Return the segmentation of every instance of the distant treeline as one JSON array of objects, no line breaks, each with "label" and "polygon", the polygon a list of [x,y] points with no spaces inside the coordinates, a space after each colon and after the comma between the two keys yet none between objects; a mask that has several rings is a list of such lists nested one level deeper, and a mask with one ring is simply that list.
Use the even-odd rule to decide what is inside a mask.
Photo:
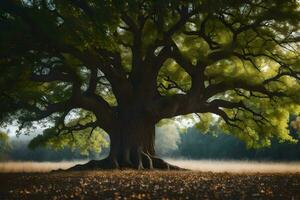
[{"label": "distant treeline", "polygon": [[95,159],[99,159],[105,155],[110,150],[108,149],[103,150],[101,154],[96,154],[92,152],[87,156],[88,155],[82,155],[78,149],[65,148],[60,150],[54,150],[49,148],[41,147],[37,148],[33,150],[28,148],[28,145],[29,141],[26,141],[18,139],[12,139],[9,146],[5,152],[0,153],[0,161],[6,160],[21,161],[57,161],[76,160]]},{"label": "distant treeline", "polygon": [[[239,159],[262,160],[280,160],[285,161],[300,160],[300,143],[295,144],[287,143],[281,143],[274,139],[272,143],[271,147],[266,148],[254,149],[247,149],[244,143],[236,138],[230,135],[219,133],[215,135],[207,134],[201,134],[198,129],[193,128],[189,128],[185,134],[181,134],[180,140],[178,146],[178,150],[172,152],[173,156],[181,156],[186,158],[195,159]],[[296,140],[299,136],[297,132],[292,130],[291,134]]]},{"label": "distant treeline", "polygon": [[[162,156],[169,157],[177,157],[191,159],[235,159],[258,160],[272,160],[293,161],[300,160],[300,143],[294,144],[284,143],[280,143],[276,140],[272,141],[271,147],[259,149],[247,149],[243,142],[233,136],[220,133],[210,134],[202,134],[197,128],[189,128],[186,133],[182,133],[177,137],[172,137],[175,141],[171,141],[177,143],[177,148],[168,151],[156,152]],[[108,148],[104,148],[100,154],[96,154],[92,152],[87,156],[81,155],[79,150],[76,149],[66,148],[59,150],[55,150],[47,148],[39,148],[32,150],[28,148],[28,141],[17,139],[13,139],[9,141],[9,147],[0,152],[0,160],[39,161],[55,161],[72,160],[95,159],[100,159],[108,154],[109,150]],[[161,145],[169,145],[166,143],[170,143],[171,137],[163,139],[161,137],[157,137],[166,142],[158,144]],[[294,138],[298,138],[299,136],[297,132],[293,131],[291,133]],[[165,133],[157,133],[161,135]]]}]

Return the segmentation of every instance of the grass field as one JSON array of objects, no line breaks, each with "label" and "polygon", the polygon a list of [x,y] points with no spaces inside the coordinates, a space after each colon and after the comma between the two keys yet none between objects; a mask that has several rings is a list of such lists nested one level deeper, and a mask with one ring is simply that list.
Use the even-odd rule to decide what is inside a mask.
[{"label": "grass field", "polygon": [[[0,200],[13,199],[111,199],[274,199],[295,200],[300,199],[300,169],[298,163],[271,163],[239,162],[201,161],[191,167],[191,161],[181,161],[180,166],[189,166],[189,168],[200,169],[202,166],[203,171],[196,170],[188,171],[129,171],[125,170],[107,171],[67,172],[60,172],[48,173],[49,170],[60,168],[67,168],[75,164],[71,162],[56,163],[11,163],[1,164],[0,171]],[[10,170],[9,166],[16,167]],[[172,163],[180,162],[172,160]]]},{"label": "grass field", "polygon": [[[267,162],[245,161],[228,161],[206,160],[183,160],[167,159],[167,161],[175,165],[179,166],[183,168],[190,169],[195,171],[210,172],[218,172],[241,173],[300,173],[300,162]],[[29,172],[48,172],[52,170],[61,169],[66,169],[71,167],[77,164],[82,164],[88,161],[75,161],[73,162],[0,162],[0,172],[8,173]]]}]

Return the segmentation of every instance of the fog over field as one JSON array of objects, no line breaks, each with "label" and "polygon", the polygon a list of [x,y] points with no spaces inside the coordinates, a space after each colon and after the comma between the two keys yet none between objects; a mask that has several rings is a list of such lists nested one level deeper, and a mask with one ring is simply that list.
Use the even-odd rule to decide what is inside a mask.
[{"label": "fog over field", "polygon": [[300,162],[268,162],[246,161],[237,161],[229,160],[225,161],[217,160],[167,160],[171,163],[187,169],[203,171],[207,172],[211,171],[212,172],[219,172],[240,173],[300,173]]},{"label": "fog over field", "polygon": [[0,173],[7,173],[26,172],[50,172],[51,170],[62,169],[66,169],[76,164],[82,164],[86,162],[87,161],[78,161],[70,162],[72,161],[60,162],[28,162],[30,161],[20,162],[9,161],[7,162],[0,162]]},{"label": "fog over field", "polygon": [[[300,173],[300,162],[267,162],[245,161],[229,161],[207,160],[193,160],[165,159],[169,162],[180,167],[188,169],[197,171],[210,172],[214,172],[245,173]],[[0,173],[30,172],[48,172],[52,170],[61,169],[66,169],[76,164],[82,164],[88,161],[70,161],[66,162],[4,162],[0,163]]]},{"label": "fog over field", "polygon": [[[156,136],[155,147],[158,155],[165,158],[170,163],[178,166],[184,168],[197,171],[208,172],[251,173],[300,173],[300,165],[299,156],[300,144],[281,144],[274,142],[272,148],[260,149],[246,149],[245,144],[239,141],[235,138],[227,135],[221,134],[216,137],[209,134],[203,134],[193,127],[187,129],[187,133],[180,133],[178,127],[169,124],[160,127],[156,127]],[[29,140],[28,136],[19,139],[11,137],[11,142],[12,146],[10,152],[8,151],[0,162],[0,173],[29,172],[47,172],[58,169],[66,169],[78,164],[83,164],[87,162],[91,159],[100,159],[108,155],[109,149],[105,149],[100,153],[98,157],[89,156],[81,156],[79,152],[69,149],[64,149],[61,151],[54,150],[47,148],[40,148],[32,151],[27,148]]]}]

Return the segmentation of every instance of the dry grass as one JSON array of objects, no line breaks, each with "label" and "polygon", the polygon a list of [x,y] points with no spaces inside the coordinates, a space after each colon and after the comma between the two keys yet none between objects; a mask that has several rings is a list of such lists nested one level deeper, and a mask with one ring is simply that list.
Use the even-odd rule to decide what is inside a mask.
[{"label": "dry grass", "polygon": [[[300,162],[266,162],[244,161],[227,161],[205,160],[181,160],[167,159],[167,161],[175,165],[188,169],[205,172],[218,172],[241,173],[300,173]],[[0,163],[0,173],[9,173],[32,172],[40,172],[38,173],[48,172],[52,170],[61,169],[66,169],[71,167],[77,164],[82,164],[88,161],[68,161],[64,162],[4,162]]]},{"label": "dry grass", "polygon": [[169,159],[168,162],[181,167],[194,170],[206,172],[218,172],[241,173],[300,173],[300,162],[268,162],[246,161],[228,161],[206,160],[175,160]]},{"label": "dry grass", "polygon": [[87,161],[77,161],[75,162],[0,162],[0,172],[5,173],[11,173],[30,172],[48,172],[52,170],[61,169],[66,169],[71,167],[75,165],[76,164],[82,164]]}]

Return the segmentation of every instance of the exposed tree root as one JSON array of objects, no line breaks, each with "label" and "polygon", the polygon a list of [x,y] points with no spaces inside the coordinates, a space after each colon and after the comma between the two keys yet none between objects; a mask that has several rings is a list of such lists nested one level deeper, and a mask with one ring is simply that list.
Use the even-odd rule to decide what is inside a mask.
[{"label": "exposed tree root", "polygon": [[89,170],[93,170],[116,169],[118,168],[118,166],[114,166],[112,161],[110,159],[106,158],[107,159],[99,160],[92,160],[84,164],[79,164],[72,167],[66,170],[69,171],[78,171]]},{"label": "exposed tree root", "polygon": [[95,170],[101,170],[122,169],[144,169],[149,170],[153,169],[164,170],[185,170],[185,169],[172,165],[168,163],[162,159],[157,157],[142,153],[142,163],[130,165],[127,164],[117,163],[111,159],[107,158],[102,160],[92,160],[85,164],[83,164],[77,165],[66,170],[67,171],[76,171]]}]

